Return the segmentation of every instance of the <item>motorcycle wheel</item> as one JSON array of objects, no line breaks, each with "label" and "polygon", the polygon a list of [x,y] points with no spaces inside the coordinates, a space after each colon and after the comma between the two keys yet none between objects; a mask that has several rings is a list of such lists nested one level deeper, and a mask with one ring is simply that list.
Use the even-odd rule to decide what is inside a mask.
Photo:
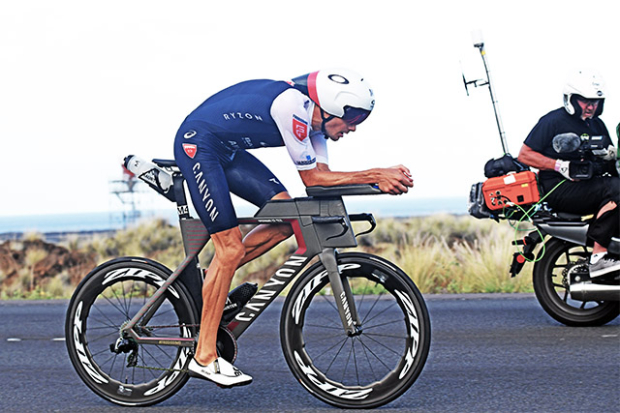
[{"label": "motorcycle wheel", "polygon": [[556,320],[568,326],[598,326],[606,324],[616,318],[620,313],[620,303],[615,301],[579,301],[571,298],[569,286],[568,269],[579,261],[589,259],[591,253],[586,247],[552,238],[546,245],[546,250],[543,257],[535,264],[533,272],[533,285],[537,299],[545,311]]}]

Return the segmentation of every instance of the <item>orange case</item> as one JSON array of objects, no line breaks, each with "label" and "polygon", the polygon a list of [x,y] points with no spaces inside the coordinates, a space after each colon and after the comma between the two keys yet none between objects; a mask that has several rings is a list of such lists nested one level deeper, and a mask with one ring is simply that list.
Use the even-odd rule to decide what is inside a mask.
[{"label": "orange case", "polygon": [[510,174],[498,177],[490,178],[483,183],[482,189],[486,205],[491,210],[497,210],[506,207],[508,202],[520,205],[528,205],[536,203],[540,200],[540,196],[535,173],[528,171],[518,173]]}]

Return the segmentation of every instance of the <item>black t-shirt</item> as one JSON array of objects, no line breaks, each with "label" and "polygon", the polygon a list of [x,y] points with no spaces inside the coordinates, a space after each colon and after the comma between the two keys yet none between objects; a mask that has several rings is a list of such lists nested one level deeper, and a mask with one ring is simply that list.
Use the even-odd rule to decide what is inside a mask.
[{"label": "black t-shirt", "polygon": [[[599,117],[583,120],[579,117],[573,115],[569,115],[564,108],[559,108],[543,116],[529,134],[524,142],[531,149],[548,157],[553,159],[572,160],[580,160],[579,155],[577,151],[569,153],[564,153],[560,154],[555,151],[552,144],[553,139],[556,135],[564,133],[575,133],[583,139],[601,135],[604,149],[613,144],[608,131],[605,125]],[[539,173],[540,179],[559,178],[563,177],[558,172],[545,170]]]}]

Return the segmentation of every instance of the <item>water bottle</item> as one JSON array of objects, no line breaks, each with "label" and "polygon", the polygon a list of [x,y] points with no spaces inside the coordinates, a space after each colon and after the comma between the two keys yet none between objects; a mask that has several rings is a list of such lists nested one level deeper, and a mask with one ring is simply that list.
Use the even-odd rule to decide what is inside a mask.
[{"label": "water bottle", "polygon": [[258,288],[257,284],[253,283],[245,282],[234,289],[229,293],[225,305],[222,320],[227,323],[231,321],[239,312],[243,307],[255,294]]},{"label": "water bottle", "polygon": [[168,173],[153,163],[140,158],[134,155],[130,155],[125,158],[124,164],[126,168],[140,179],[142,180],[159,192],[164,194],[167,193],[172,185],[172,176]]}]

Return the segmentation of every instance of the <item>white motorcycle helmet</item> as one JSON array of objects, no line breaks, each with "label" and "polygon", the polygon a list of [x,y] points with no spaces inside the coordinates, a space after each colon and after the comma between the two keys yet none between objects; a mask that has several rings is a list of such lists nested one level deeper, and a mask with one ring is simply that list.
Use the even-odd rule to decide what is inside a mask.
[{"label": "white motorcycle helmet", "polygon": [[[309,97],[322,110],[323,122],[322,129],[324,133],[324,124],[335,117],[341,118],[353,125],[358,125],[366,119],[374,108],[374,94],[370,85],[360,74],[348,69],[324,69],[292,79],[293,86]],[[325,117],[323,112],[331,116]]]},{"label": "white motorcycle helmet", "polygon": [[603,110],[604,99],[606,98],[607,94],[604,80],[598,72],[590,70],[579,70],[571,76],[565,85],[563,91],[563,100],[565,110],[571,115],[581,115],[581,110],[574,99],[578,96],[588,99],[596,99],[601,101],[593,117],[600,116]]}]

